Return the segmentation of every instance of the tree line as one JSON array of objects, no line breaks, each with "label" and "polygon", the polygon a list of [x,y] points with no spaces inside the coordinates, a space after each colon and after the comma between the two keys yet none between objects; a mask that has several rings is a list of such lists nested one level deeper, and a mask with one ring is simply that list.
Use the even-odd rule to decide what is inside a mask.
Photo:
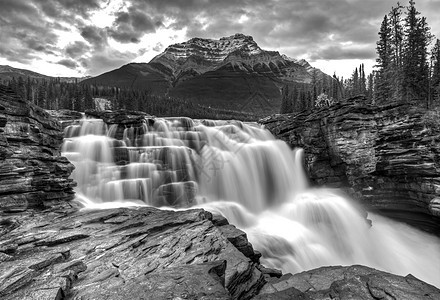
[{"label": "tree line", "polygon": [[[399,2],[384,17],[378,34],[379,38],[376,48],[377,56],[375,70],[366,76],[363,63],[354,70],[351,77],[347,79],[339,78],[334,75],[332,84],[323,89],[313,82],[309,86],[284,87],[281,113],[295,112],[320,106],[326,103],[330,104],[361,94],[365,95],[367,103],[381,105],[391,102],[402,102],[428,108],[440,107],[440,40],[436,39],[433,44],[434,39],[426,20],[417,9],[414,0],[410,0],[408,6],[402,6]],[[431,44],[435,45],[430,49]]]},{"label": "tree line", "polygon": [[187,116],[191,118],[228,119],[233,118],[248,121],[255,121],[262,117],[261,115],[236,111],[225,109],[206,107],[187,100],[172,98],[165,95],[160,95],[154,94],[148,89],[141,90],[129,88],[121,88],[110,86],[87,84],[78,81],[70,82],[63,81],[58,78],[51,78],[47,79],[26,77],[26,79],[20,76],[16,79],[14,76],[11,80],[4,81],[3,84],[8,86],[14,91],[23,99],[40,107],[51,110],[68,109],[82,112],[88,109],[96,109],[95,99],[100,98],[105,99],[109,102],[111,109],[115,110],[120,109],[143,111],[156,116]]},{"label": "tree line", "polygon": [[439,85],[439,50],[440,43],[438,39],[430,52],[429,47],[434,39],[426,20],[417,9],[414,1],[410,0],[408,6],[404,7],[398,2],[396,7],[392,7],[391,11],[385,15],[381,24],[377,46],[377,66],[375,100],[381,104],[392,100],[403,101],[428,108],[439,105],[438,91]]}]

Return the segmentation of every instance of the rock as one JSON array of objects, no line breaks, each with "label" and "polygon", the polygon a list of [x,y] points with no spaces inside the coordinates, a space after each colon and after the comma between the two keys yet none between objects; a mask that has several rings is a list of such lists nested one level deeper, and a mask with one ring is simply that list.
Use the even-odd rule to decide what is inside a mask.
[{"label": "rock", "polygon": [[440,198],[435,198],[431,200],[429,205],[429,209],[432,215],[439,217],[440,217]]},{"label": "rock", "polygon": [[246,257],[253,258],[255,255],[252,245],[248,241],[246,233],[232,225],[224,225],[217,228],[219,228],[219,229],[222,233],[239,251],[243,253]]},{"label": "rock", "polygon": [[[237,245],[249,245],[243,232],[232,228],[222,230],[211,222],[212,214],[200,209],[181,211],[160,210],[152,207],[138,207],[91,211],[67,212],[56,210],[41,212],[28,210],[17,214],[1,224],[3,233],[0,239],[0,298],[5,299],[24,299],[34,294],[49,298],[64,297],[75,299],[161,299],[177,297],[192,299],[248,299],[255,295],[264,284],[265,280],[258,264],[247,257],[227,239],[235,240]],[[223,235],[223,231],[228,232],[229,237]]]},{"label": "rock", "polygon": [[74,198],[73,189],[75,184],[69,177],[74,167],[68,160],[60,155],[60,147],[63,140],[63,134],[61,125],[45,111],[34,105],[25,102],[9,89],[0,84],[0,210],[5,210],[11,212],[17,212],[34,207],[42,208],[56,206],[66,206]]},{"label": "rock", "polygon": [[438,215],[435,201],[431,203],[440,190],[440,129],[437,118],[430,112],[419,108],[397,103],[393,103],[381,107],[362,104],[358,97],[326,108],[294,114],[274,115],[259,121],[278,138],[285,140],[292,148],[299,147],[304,149],[306,170],[310,178],[315,184],[343,188],[354,198],[358,200],[367,208],[395,218],[431,232],[440,232],[440,219]]},{"label": "rock", "polygon": [[278,299],[290,299],[285,295],[297,295],[298,299],[372,299],[403,299],[438,299],[440,296],[440,290],[410,275],[404,277],[395,275],[363,266],[356,265],[348,267],[335,266],[329,267],[323,267],[293,275],[289,274],[266,284],[255,299],[276,299],[274,296],[280,297]]},{"label": "rock", "polygon": [[266,276],[270,278],[273,277],[279,278],[283,275],[281,270],[274,269],[265,267],[261,265],[260,264],[259,269],[265,276]]}]

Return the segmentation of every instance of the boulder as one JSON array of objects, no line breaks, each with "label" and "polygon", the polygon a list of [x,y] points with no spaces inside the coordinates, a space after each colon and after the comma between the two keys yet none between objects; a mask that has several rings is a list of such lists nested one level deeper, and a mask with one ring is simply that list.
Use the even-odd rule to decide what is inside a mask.
[{"label": "boulder", "polygon": [[440,295],[440,290],[416,278],[410,274],[404,277],[395,275],[364,266],[356,265],[347,267],[339,266],[323,267],[293,275],[287,274],[278,279],[273,279],[266,284],[254,299],[342,299],[361,299],[365,300],[384,299],[414,300],[421,299],[439,299]]},{"label": "boulder", "polygon": [[[2,234],[0,241],[0,299],[31,299],[34,294],[46,299],[138,299],[185,299],[251,299],[265,283],[265,278],[260,270],[258,261],[253,261],[234,246],[218,227],[213,224],[211,213],[199,209],[182,211],[162,210],[150,207],[138,207],[103,210],[71,212],[55,210],[40,213],[28,211],[13,214],[1,224]],[[242,233],[238,245],[249,244]]]}]

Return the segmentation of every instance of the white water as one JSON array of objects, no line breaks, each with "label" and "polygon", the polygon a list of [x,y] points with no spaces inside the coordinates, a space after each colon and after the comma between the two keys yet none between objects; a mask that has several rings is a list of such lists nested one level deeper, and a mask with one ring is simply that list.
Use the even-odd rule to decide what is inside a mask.
[{"label": "white water", "polygon": [[[361,264],[401,275],[411,274],[440,288],[440,239],[405,225],[374,214],[368,214],[373,223],[372,228],[366,221],[360,209],[337,190],[308,188],[302,165],[302,150],[291,151],[285,143],[274,139],[270,133],[254,124],[222,121],[196,121],[186,118],[156,119],[136,128],[107,127],[101,120],[85,119],[77,125],[66,128],[63,152],[76,166],[73,177],[78,183],[77,191],[78,201],[90,208],[103,208],[138,205],[164,206],[173,208],[202,207],[214,213],[221,213],[233,224],[247,232],[250,243],[263,254],[262,264],[294,273],[326,265],[344,265]],[[118,132],[122,140],[114,139]]]}]

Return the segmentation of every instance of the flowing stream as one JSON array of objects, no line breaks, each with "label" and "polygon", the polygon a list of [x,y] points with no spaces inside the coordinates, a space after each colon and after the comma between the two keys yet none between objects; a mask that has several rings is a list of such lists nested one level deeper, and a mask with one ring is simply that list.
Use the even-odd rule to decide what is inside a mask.
[{"label": "flowing stream", "polygon": [[83,119],[65,129],[63,153],[77,167],[71,176],[79,183],[76,191],[78,200],[87,208],[103,208],[139,205],[175,208],[202,207],[211,212],[222,214],[233,224],[246,232],[253,247],[263,254],[261,261],[263,265],[294,273],[326,265],[344,265],[361,264],[404,276],[409,273],[440,288],[440,239],[401,223],[371,213],[367,216],[372,222],[372,226],[367,222],[363,213],[352,201],[337,190],[321,188],[309,189],[302,165],[302,150],[292,150],[284,142],[277,140],[266,130],[256,124],[233,121],[193,120],[187,118],[148,119],[137,127],[108,126],[100,119]]}]

